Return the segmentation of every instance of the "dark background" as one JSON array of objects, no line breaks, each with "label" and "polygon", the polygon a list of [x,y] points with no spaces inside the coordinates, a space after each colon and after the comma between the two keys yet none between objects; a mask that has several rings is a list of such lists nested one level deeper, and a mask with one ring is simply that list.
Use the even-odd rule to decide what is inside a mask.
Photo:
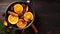
[{"label": "dark background", "polygon": [[[36,14],[34,23],[38,30],[39,30],[39,34],[60,34],[60,1],[58,0],[31,0],[31,4],[34,11],[35,11],[35,16]],[[3,21],[4,17],[2,16],[2,12],[5,12],[5,10],[9,3],[10,3],[14,1],[19,1],[21,0],[0,0],[0,20]],[[27,0],[23,0],[21,1],[26,1]]]}]

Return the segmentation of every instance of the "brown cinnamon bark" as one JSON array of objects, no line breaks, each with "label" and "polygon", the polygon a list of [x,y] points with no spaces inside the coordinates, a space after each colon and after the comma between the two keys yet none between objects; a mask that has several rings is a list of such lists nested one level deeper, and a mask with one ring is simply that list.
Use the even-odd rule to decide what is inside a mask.
[{"label": "brown cinnamon bark", "polygon": [[13,12],[9,11],[8,10],[8,14],[15,16],[17,16],[19,15]]},{"label": "brown cinnamon bark", "polygon": [[31,26],[36,34],[37,32],[38,34],[38,31],[34,24],[31,25]]}]

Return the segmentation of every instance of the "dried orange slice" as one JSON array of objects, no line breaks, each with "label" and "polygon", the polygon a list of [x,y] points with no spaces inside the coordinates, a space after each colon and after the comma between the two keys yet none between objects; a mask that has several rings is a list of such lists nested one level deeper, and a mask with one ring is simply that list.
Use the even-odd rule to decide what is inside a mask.
[{"label": "dried orange slice", "polygon": [[23,19],[19,19],[18,23],[16,24],[17,26],[18,27],[22,29],[27,25],[27,22],[24,22]]},{"label": "dried orange slice", "polygon": [[30,12],[26,12],[24,15],[24,20],[27,21],[34,19],[33,18],[33,14]]},{"label": "dried orange slice", "polygon": [[18,21],[18,17],[10,15],[8,17],[8,21],[12,24],[16,24]]},{"label": "dried orange slice", "polygon": [[23,11],[23,6],[20,4],[15,4],[14,7],[14,11],[19,14],[20,13]]},{"label": "dried orange slice", "polygon": [[6,20],[4,20],[4,24],[3,22],[4,26],[8,26],[8,24]]}]

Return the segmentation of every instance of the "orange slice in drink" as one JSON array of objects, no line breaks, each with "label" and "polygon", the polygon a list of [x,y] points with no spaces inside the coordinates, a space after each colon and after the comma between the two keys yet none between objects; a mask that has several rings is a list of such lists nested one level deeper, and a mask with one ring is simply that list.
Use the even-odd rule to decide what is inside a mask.
[{"label": "orange slice in drink", "polygon": [[22,29],[27,25],[27,22],[24,22],[23,19],[19,19],[18,23],[16,24],[17,26],[18,27]]},{"label": "orange slice in drink", "polygon": [[23,6],[20,4],[15,4],[14,7],[14,11],[18,14],[22,12],[23,10]]},{"label": "orange slice in drink", "polygon": [[33,18],[33,14],[30,12],[26,12],[24,15],[24,20],[27,21],[34,19]]},{"label": "orange slice in drink", "polygon": [[10,15],[9,14],[8,19],[9,23],[14,24],[16,24],[18,21],[18,17]]}]

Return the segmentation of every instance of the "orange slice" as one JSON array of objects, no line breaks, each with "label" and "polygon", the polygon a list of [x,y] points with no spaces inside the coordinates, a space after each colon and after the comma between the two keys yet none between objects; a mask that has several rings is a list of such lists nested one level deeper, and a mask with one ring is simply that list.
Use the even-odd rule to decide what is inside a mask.
[{"label": "orange slice", "polygon": [[4,24],[3,22],[4,26],[8,26],[7,20],[6,22],[4,19]]},{"label": "orange slice", "polygon": [[33,18],[33,14],[30,12],[26,12],[24,15],[24,20],[27,21],[34,19]]},{"label": "orange slice", "polygon": [[24,22],[23,19],[19,19],[18,23],[16,24],[17,26],[18,27],[22,29],[27,25],[27,22]]},{"label": "orange slice", "polygon": [[20,4],[15,4],[14,7],[14,11],[19,14],[20,13],[23,11],[23,6]]},{"label": "orange slice", "polygon": [[16,24],[18,21],[18,17],[10,15],[8,17],[8,21],[12,24]]}]

